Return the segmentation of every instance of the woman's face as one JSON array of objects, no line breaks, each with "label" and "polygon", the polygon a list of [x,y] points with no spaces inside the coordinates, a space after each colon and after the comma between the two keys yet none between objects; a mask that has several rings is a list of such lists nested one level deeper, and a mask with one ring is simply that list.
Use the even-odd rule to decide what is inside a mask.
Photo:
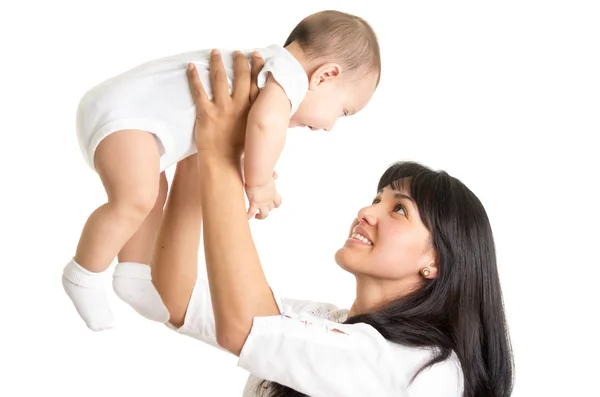
[{"label": "woman's face", "polygon": [[360,210],[356,219],[351,226],[349,237],[342,248],[335,253],[335,260],[338,265],[356,276],[365,276],[376,279],[387,280],[400,280],[414,277],[418,281],[420,269],[428,267],[434,272],[435,253],[430,243],[430,234],[421,219],[416,204],[409,193],[409,189],[395,190],[388,186],[377,194],[371,205]]}]

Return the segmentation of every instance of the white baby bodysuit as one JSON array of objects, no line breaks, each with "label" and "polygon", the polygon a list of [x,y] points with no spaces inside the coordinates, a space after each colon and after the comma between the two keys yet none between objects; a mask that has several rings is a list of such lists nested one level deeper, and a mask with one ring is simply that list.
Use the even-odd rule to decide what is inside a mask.
[{"label": "white baby bodysuit", "polygon": [[[210,50],[199,50],[153,60],[100,83],[85,94],[78,105],[76,124],[78,141],[87,164],[94,170],[94,153],[102,139],[114,132],[127,129],[148,131],[156,137],[161,155],[160,167],[161,171],[196,152],[193,134],[195,115],[195,106],[191,97],[186,72],[187,63],[194,63],[208,95],[212,98],[212,92],[209,73],[209,58]],[[258,88],[264,87],[269,72],[283,88],[291,104],[290,117],[298,108],[308,89],[308,77],[302,66],[294,56],[281,46],[273,45],[257,49],[266,63],[258,76]],[[234,76],[232,50],[220,50],[227,74],[231,93]],[[241,51],[248,56],[253,51]]]}]

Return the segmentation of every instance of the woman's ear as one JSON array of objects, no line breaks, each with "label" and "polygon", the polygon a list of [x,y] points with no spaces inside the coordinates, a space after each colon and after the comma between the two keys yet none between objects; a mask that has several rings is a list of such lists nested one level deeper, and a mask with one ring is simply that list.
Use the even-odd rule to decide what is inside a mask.
[{"label": "woman's ear", "polygon": [[432,263],[431,265],[427,266],[421,268],[419,272],[422,277],[426,279],[433,279],[437,277],[437,267],[436,265]]},{"label": "woman's ear", "polygon": [[423,265],[419,269],[420,276],[426,279],[433,279],[437,277],[438,269],[438,265],[437,254],[436,256],[435,251],[432,247],[427,254],[423,259]]},{"label": "woman's ear", "polygon": [[313,91],[319,87],[322,83],[333,81],[338,78],[341,74],[342,70],[340,65],[336,63],[328,63],[320,66],[311,74],[309,82],[309,90]]}]

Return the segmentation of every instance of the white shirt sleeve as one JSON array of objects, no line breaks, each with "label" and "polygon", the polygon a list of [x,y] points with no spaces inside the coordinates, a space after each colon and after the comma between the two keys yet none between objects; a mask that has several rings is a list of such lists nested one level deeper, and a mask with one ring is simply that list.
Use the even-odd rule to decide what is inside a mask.
[{"label": "white shirt sleeve", "polygon": [[263,68],[258,75],[257,82],[259,89],[265,86],[269,72],[273,77],[284,90],[290,102],[291,107],[290,116],[296,112],[308,89],[308,78],[304,69],[300,63],[288,52],[283,48],[273,45],[268,48],[274,51],[274,55],[267,57]]},{"label": "white shirt sleeve", "polygon": [[215,321],[208,282],[201,277],[198,277],[195,284],[188,306],[184,323],[179,329],[167,322],[165,326],[179,333],[196,339],[224,351],[227,351],[217,343],[216,336]]},{"label": "white shirt sleeve", "polygon": [[[281,315],[254,318],[252,328],[238,359],[238,365],[256,377],[280,383],[313,397],[362,397],[366,396],[423,397],[462,397],[462,377],[457,358],[447,360],[424,370],[409,384],[411,378],[419,367],[427,360],[428,354],[425,350],[399,346],[387,341],[372,327],[366,324],[342,324],[325,318],[335,318],[340,311],[335,305],[304,300],[281,299],[273,293]],[[179,330],[167,324],[169,328],[225,351],[216,342],[214,315],[207,281],[198,276],[189,304],[184,324]]]},{"label": "white shirt sleeve", "polygon": [[399,370],[390,344],[371,326],[364,324],[341,324],[307,315],[299,315],[292,313],[285,313],[286,308],[284,303],[283,314],[279,316],[255,317],[252,328],[239,357],[238,365],[258,377],[285,385],[313,397],[349,397],[380,396],[409,397],[407,390],[409,378]]}]

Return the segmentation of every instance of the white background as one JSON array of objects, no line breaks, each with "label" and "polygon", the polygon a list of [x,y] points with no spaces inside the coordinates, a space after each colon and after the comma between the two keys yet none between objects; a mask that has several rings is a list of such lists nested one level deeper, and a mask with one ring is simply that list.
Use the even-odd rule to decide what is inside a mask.
[{"label": "white background", "polygon": [[265,270],[274,287],[287,296],[326,301],[349,307],[353,297],[353,278],[337,267],[332,259],[357,211],[372,199],[380,173],[395,160],[410,159],[445,170],[464,181],[481,199],[489,213],[496,239],[501,279],[516,361],[515,397],[599,395],[598,388],[598,307],[598,144],[591,144],[600,136],[600,14],[595,2],[569,1],[436,2],[330,1],[142,1],[107,0],[101,1],[5,1],[0,8],[1,201],[0,354],[0,396],[58,395],[67,396],[240,396],[247,375],[232,357],[139,317],[108,289],[117,320],[114,330],[97,333],[87,330],[60,286],[61,270],[73,254],[85,219],[106,198],[98,177],[87,168],[79,151],[74,128],[75,110],[80,97],[93,85],[150,59],[196,49],[215,47],[246,48],[282,43],[298,21],[312,12],[332,8],[366,17],[380,36],[383,66],[381,84],[369,106],[360,114],[340,121],[332,133],[291,130],[278,169],[284,205],[263,222],[253,221],[254,236]]}]

